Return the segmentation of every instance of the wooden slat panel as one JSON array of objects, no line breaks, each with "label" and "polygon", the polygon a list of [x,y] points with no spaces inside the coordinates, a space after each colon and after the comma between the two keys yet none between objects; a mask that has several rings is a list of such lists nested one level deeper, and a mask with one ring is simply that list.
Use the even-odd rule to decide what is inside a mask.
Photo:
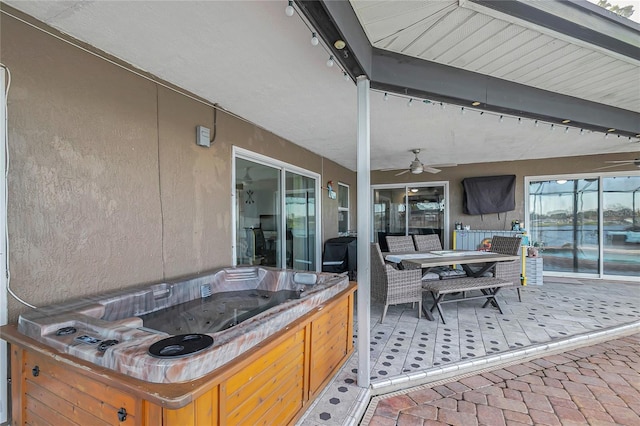
[{"label": "wooden slat panel", "polygon": [[[406,2],[382,3],[368,7],[356,8],[356,13],[361,21],[372,44],[378,47],[385,46],[396,37],[396,35],[405,29],[413,27],[424,28],[432,25],[456,7],[457,0],[449,0],[449,2]],[[354,4],[360,4],[365,2],[355,2]]]},{"label": "wooden slat panel", "polygon": [[155,425],[162,425],[163,421],[163,412],[162,407],[147,401],[143,401],[142,410],[143,414],[141,423],[144,425],[154,426]]},{"label": "wooden slat panel", "polygon": [[528,79],[527,83],[535,87],[543,85],[550,88],[555,87],[561,88],[565,86],[566,82],[574,78],[581,79],[580,75],[594,68],[614,62],[613,58],[607,57],[597,52],[591,52],[587,49],[584,49],[585,54],[576,59],[572,62],[568,62],[554,69],[552,73],[539,75],[535,78]]},{"label": "wooden slat panel", "polygon": [[[27,414],[32,411],[37,416],[49,424],[54,425],[78,425],[47,405],[46,403],[27,397],[25,403]],[[26,422],[28,423],[31,421],[27,416]]]},{"label": "wooden slat panel", "polygon": [[465,69],[472,71],[478,72],[491,63],[503,57],[510,56],[513,52],[518,50],[521,46],[527,44],[541,35],[538,32],[525,29],[515,25],[511,25],[501,31],[489,39],[486,44],[488,47],[493,46],[500,46],[500,49],[479,49],[471,54],[476,57],[466,55],[465,60],[466,64]]},{"label": "wooden slat panel", "polygon": [[272,394],[279,395],[282,382],[288,380],[289,377],[294,377],[299,383],[301,390],[303,379],[303,365],[302,346],[301,344],[298,351],[292,351],[276,362],[262,374],[258,378],[255,382],[249,384],[227,398],[228,419],[236,417],[239,413],[255,410],[257,406],[265,403],[267,396]]},{"label": "wooden slat panel", "polygon": [[294,419],[296,414],[303,406],[300,396],[302,389],[299,381],[290,383],[293,385],[289,389],[285,391],[284,385],[282,395],[279,397],[277,403],[273,404],[270,409],[266,411],[258,423],[266,426],[273,425],[282,425],[289,424]]},{"label": "wooden slat panel", "polygon": [[11,346],[11,374],[12,416],[13,422],[17,425],[23,424],[25,416],[25,405],[23,404],[24,392],[24,384],[25,374],[24,376],[25,363],[24,356],[26,351],[12,343]]},{"label": "wooden slat panel", "polygon": [[489,56],[498,56],[494,61],[486,64],[477,71],[494,76],[495,74],[500,73],[503,68],[515,62],[517,62],[523,57],[552,42],[553,38],[539,33],[535,31],[527,30],[527,32],[533,32],[538,36],[526,42],[518,45],[516,49],[510,51],[505,55],[503,49],[497,48],[489,52]]},{"label": "wooden slat panel", "polygon": [[194,404],[189,404],[184,407],[175,410],[169,409],[164,409],[164,421],[163,426],[177,426],[192,425],[196,425],[195,420],[195,408]]},{"label": "wooden slat panel", "polygon": [[46,420],[41,417],[35,413],[29,410],[27,410],[25,414],[25,416],[27,420],[24,421],[26,421],[25,425],[34,426],[50,426],[51,424]]},{"label": "wooden slat panel", "polygon": [[450,33],[460,26],[464,24],[475,15],[475,12],[465,9],[457,8],[450,11],[426,31],[424,27],[418,26],[401,32],[396,42],[388,47],[391,50],[413,56],[428,60],[434,60],[436,54],[441,53],[437,46]]},{"label": "wooden slat panel", "polygon": [[281,343],[281,344],[265,353],[264,355],[249,365],[245,366],[241,371],[236,372],[233,377],[226,381],[226,394],[231,395],[251,380],[262,371],[268,368],[284,354],[297,347],[304,339],[304,333],[302,328],[292,336]]},{"label": "wooden slat panel", "polygon": [[[77,390],[72,396],[79,399],[81,394],[89,396],[92,400],[82,400],[83,404],[96,404],[100,406],[104,403],[118,409],[122,406],[132,416],[136,415],[137,402],[136,398],[113,387],[99,382],[94,381],[67,367],[48,358],[42,357],[28,351],[26,358],[26,367],[28,370],[37,364],[44,376],[53,378],[46,386],[55,386],[57,382],[67,383],[72,388]],[[38,382],[36,377],[34,381]]]},{"label": "wooden slat panel", "polygon": [[[257,393],[248,399],[229,414],[227,420],[230,425],[256,425],[263,424],[267,425],[272,424],[273,419],[266,417],[265,414],[268,410],[282,404],[285,399],[288,401],[294,400],[300,408],[302,405],[302,362],[297,365],[292,364],[287,368],[278,372],[270,386],[266,386]],[[291,418],[296,413],[290,413]]]},{"label": "wooden slat panel", "polygon": [[311,323],[308,323],[304,329],[305,333],[304,359],[303,364],[304,364],[303,381],[303,404],[306,404],[310,397],[310,385],[311,363]]},{"label": "wooden slat panel", "polygon": [[354,293],[350,293],[348,297],[347,305],[347,334],[346,338],[347,342],[346,343],[348,353],[352,351],[354,344],[353,322],[355,301]]},{"label": "wooden slat panel", "polygon": [[336,340],[333,345],[329,345],[323,346],[321,350],[312,351],[318,355],[313,355],[311,363],[310,390],[312,394],[316,392],[327,377],[335,370],[347,353],[344,334],[336,336]]},{"label": "wooden slat panel", "polygon": [[[84,410],[82,403],[74,402],[69,402],[69,394],[64,392],[60,393],[56,392],[61,388],[50,389],[40,386],[41,383],[46,384],[44,381],[36,381],[26,380],[26,398],[35,400],[55,411],[68,420],[81,425],[108,425],[117,421],[117,409],[110,406],[105,406],[106,412],[100,412],[100,416],[96,416],[89,412]],[[44,378],[42,373],[37,379]],[[95,412],[95,407],[90,408]]]},{"label": "wooden slat panel", "polygon": [[[67,401],[73,406],[82,407],[83,410],[98,418],[108,422],[113,422],[117,417],[117,412],[121,407],[125,408],[130,416],[134,416],[137,411],[135,408],[135,401],[124,401],[123,404],[116,404],[123,401],[118,398],[118,394],[110,395],[102,393],[94,396],[76,388],[76,384],[74,375],[70,371],[63,382],[59,377],[48,375],[51,370],[49,364],[43,363],[39,363],[41,370],[39,377],[27,377],[26,383],[27,389],[31,389],[36,385]],[[106,397],[110,402],[105,402],[95,398]]]},{"label": "wooden slat panel", "polygon": [[301,343],[297,348],[293,348],[287,352],[279,359],[273,362],[273,364],[254,377],[242,387],[232,394],[227,394],[227,409],[231,412],[243,403],[243,402],[267,388],[274,388],[277,384],[277,372],[286,369],[290,366],[294,366],[303,368],[303,355],[302,353],[303,347]]},{"label": "wooden slat panel", "polygon": [[560,56],[553,55],[556,60],[548,61],[537,69],[533,69],[529,72],[518,77],[520,82],[526,84],[542,75],[556,75],[564,73],[570,65],[580,60],[589,53],[586,49],[582,49],[574,45],[570,45],[558,52]]},{"label": "wooden slat panel", "polygon": [[495,36],[509,27],[509,23],[501,20],[491,19],[483,25],[483,26],[456,45],[450,46],[449,50],[439,55],[437,61],[443,63],[459,67],[463,67],[469,61],[475,58],[484,50],[483,47],[486,46],[487,40]]},{"label": "wooden slat panel", "polygon": [[310,389],[311,393],[315,393],[328,376],[340,363],[347,353],[348,325],[349,300],[346,298],[335,306],[327,313],[325,317],[313,322],[312,328]]},{"label": "wooden slat panel", "polygon": [[[466,20],[463,24],[453,29],[448,33],[434,46],[429,49],[428,56],[432,57],[435,61],[442,63],[447,63],[442,57],[453,54],[457,56],[475,47],[478,47],[477,41],[481,38],[487,38],[480,33],[482,29],[495,20],[491,17],[473,12]],[[501,21],[502,28],[506,27],[508,23]],[[499,29],[494,29],[490,34],[494,34]],[[422,51],[418,56],[423,57]]]},{"label": "wooden slat panel", "polygon": [[218,401],[219,387],[215,386],[212,390],[201,396],[195,401],[196,408],[195,411],[195,419],[198,426],[214,425],[218,425]]}]

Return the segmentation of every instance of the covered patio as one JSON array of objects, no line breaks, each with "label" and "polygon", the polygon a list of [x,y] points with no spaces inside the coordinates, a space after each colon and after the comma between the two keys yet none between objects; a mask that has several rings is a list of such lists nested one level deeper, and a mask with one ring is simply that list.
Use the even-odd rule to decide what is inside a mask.
[{"label": "covered patio", "polygon": [[357,386],[357,354],[353,355],[318,399],[299,421],[300,425],[341,425],[366,423],[373,411],[368,409],[372,397],[473,372],[508,363],[572,348],[640,330],[640,302],[636,283],[551,277],[541,286],[526,286],[523,290],[523,302],[518,302],[516,291],[505,291],[499,296],[504,314],[490,307],[483,309],[478,301],[462,302],[450,305],[445,311],[445,323],[418,319],[416,309],[409,304],[390,306],[384,323],[379,323],[383,306],[373,303],[371,311],[371,342],[370,346],[371,366],[371,386],[368,390]]}]

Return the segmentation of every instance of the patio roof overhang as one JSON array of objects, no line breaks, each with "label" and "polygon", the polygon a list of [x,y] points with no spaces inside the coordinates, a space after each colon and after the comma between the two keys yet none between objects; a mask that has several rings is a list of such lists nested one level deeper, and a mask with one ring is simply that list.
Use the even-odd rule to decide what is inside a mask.
[{"label": "patio roof overhang", "polygon": [[[351,2],[297,0],[296,2],[305,16],[324,39],[345,71],[354,79],[361,74],[370,78],[372,89],[470,107],[475,101],[474,108],[561,124],[569,119],[573,126],[605,133],[613,129],[622,136],[637,137],[640,133],[640,114],[636,111],[569,94],[556,92],[474,71],[398,52],[397,49],[379,48],[380,43],[371,42]],[[598,51],[603,49],[631,62],[640,62],[640,44],[638,37],[640,26],[585,1],[527,3],[514,0],[464,0],[459,5],[490,14],[490,9],[543,28],[560,38],[576,39],[578,44],[591,46]],[[346,41],[346,49],[336,49],[333,42],[339,39]],[[630,87],[631,96],[638,96],[640,91]],[[489,46],[484,49],[496,49],[500,46]]]}]

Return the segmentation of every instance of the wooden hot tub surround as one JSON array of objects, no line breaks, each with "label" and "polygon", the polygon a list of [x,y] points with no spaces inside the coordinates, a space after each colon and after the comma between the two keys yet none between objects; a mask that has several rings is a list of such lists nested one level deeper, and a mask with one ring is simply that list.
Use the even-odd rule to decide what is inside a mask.
[{"label": "wooden hot tub surround", "polygon": [[353,352],[353,315],[355,282],[350,282],[347,287],[231,361],[199,378],[179,383],[155,383],[128,376],[52,348],[19,332],[15,325],[0,327],[0,336],[11,344],[11,370],[12,424],[145,425],[252,425],[291,424],[297,420],[322,389]]}]

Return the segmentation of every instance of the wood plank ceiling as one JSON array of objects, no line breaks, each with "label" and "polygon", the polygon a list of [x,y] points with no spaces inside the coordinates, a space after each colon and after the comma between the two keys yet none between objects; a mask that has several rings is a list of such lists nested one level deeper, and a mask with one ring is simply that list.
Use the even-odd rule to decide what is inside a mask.
[{"label": "wood plank ceiling", "polygon": [[464,1],[455,0],[437,1],[352,1],[351,4],[369,40],[374,47],[550,91],[637,112],[640,112],[640,63],[634,59],[537,26],[529,22]]}]

